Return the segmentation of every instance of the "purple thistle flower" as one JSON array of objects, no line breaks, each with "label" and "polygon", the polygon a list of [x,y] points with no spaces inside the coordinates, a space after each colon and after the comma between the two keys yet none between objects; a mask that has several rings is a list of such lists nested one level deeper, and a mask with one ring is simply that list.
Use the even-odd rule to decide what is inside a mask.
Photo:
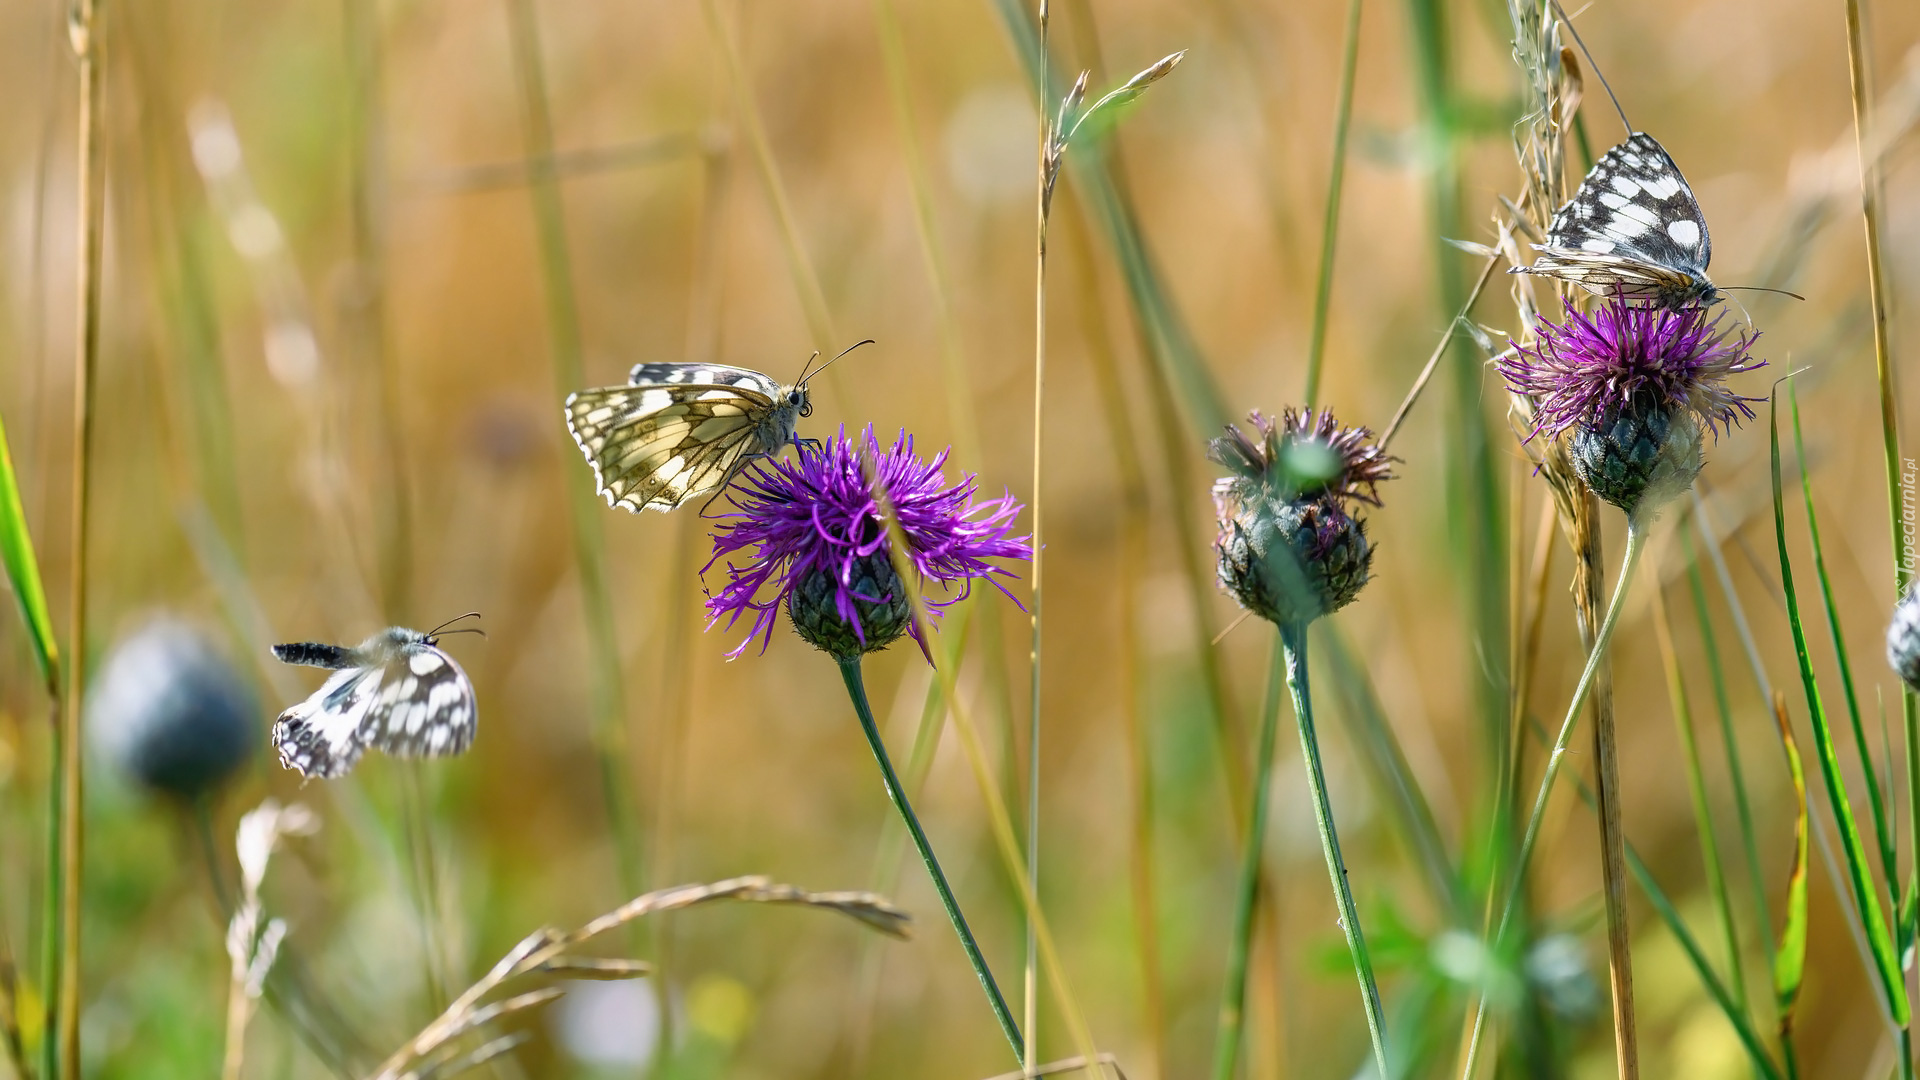
[{"label": "purple thistle flower", "polygon": [[1750,349],[1759,335],[1718,330],[1721,315],[1710,318],[1705,308],[1669,309],[1631,304],[1617,298],[1607,301],[1590,317],[1568,303],[1566,321],[1557,324],[1541,319],[1535,346],[1516,346],[1515,354],[1499,363],[1499,371],[1512,390],[1535,401],[1535,424],[1529,438],[1545,433],[1552,438],[1575,426],[1598,426],[1610,408],[1617,412],[1639,402],[1668,411],[1681,407],[1716,435],[1755,415],[1747,403],[1765,399],[1739,396],[1723,385],[1727,376],[1760,368],[1766,362],[1750,360]]},{"label": "purple thistle flower", "polygon": [[921,579],[959,588],[955,595],[925,600],[931,615],[968,596],[975,580],[986,580],[1013,598],[995,576],[1013,577],[1011,571],[989,564],[988,559],[1031,559],[1030,538],[1007,536],[1022,505],[1010,495],[974,503],[978,480],[971,473],[948,487],[943,471],[950,449],[925,462],[915,456],[912,439],[903,431],[891,448],[882,450],[870,424],[858,439],[848,439],[843,428],[826,442],[800,442],[794,462],[758,463],[742,473],[727,493],[736,510],[715,530],[713,554],[702,573],[727,556],[752,549],[745,566],[727,563],[728,582],[705,601],[710,628],[724,620],[729,629],[751,612],[750,632],[727,656],[734,659],[759,635],[764,650],[783,604],[804,639],[839,656],[883,648],[905,631],[927,652],[889,558],[889,538],[882,518],[881,493],[890,501],[911,562]]},{"label": "purple thistle flower", "polygon": [[1287,408],[1277,422],[1256,411],[1249,414],[1252,435],[1230,423],[1224,436],[1209,441],[1209,457],[1232,472],[1216,481],[1213,490],[1219,529],[1215,545],[1218,579],[1243,607],[1278,625],[1304,624],[1349,604],[1368,580],[1373,549],[1365,534],[1365,522],[1353,516],[1355,502],[1379,506],[1377,483],[1393,478],[1390,458],[1364,427],[1341,428],[1331,412]]}]

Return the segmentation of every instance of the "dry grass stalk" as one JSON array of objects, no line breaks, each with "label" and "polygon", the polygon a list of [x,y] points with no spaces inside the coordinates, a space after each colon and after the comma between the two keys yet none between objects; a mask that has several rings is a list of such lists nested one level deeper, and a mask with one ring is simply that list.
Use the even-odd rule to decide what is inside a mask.
[{"label": "dry grass stalk", "polygon": [[485,998],[511,979],[536,973],[575,979],[628,979],[649,973],[649,966],[635,961],[568,956],[568,952],[593,938],[646,916],[719,900],[798,905],[833,910],[898,939],[909,937],[910,916],[881,896],[866,892],[810,892],[760,876],[745,876],[708,884],[679,886],[648,892],[570,932],[544,926],[522,940],[410,1041],[371,1073],[373,1080],[423,1080],[430,1076],[452,1076],[509,1050],[519,1042],[515,1036],[494,1039],[461,1056],[455,1041],[496,1021],[556,1000],[565,990],[549,987],[482,1004]]},{"label": "dry grass stalk", "polygon": [[222,1080],[239,1080],[242,1073],[246,1029],[288,929],[282,919],[267,919],[259,893],[272,855],[284,837],[310,835],[318,829],[318,820],[300,803],[283,807],[270,797],[243,817],[236,831],[236,849],[241,875],[239,899],[229,924],[226,944],[231,965]]},{"label": "dry grass stalk", "polygon": [[[1088,1058],[1079,1055],[1022,1070],[997,1075],[988,1080],[1027,1080],[1089,1069]],[[1100,1068],[1111,1068],[1118,1080],[1127,1080],[1126,1075],[1119,1065],[1115,1055],[1103,1052],[1094,1059],[1093,1066]]]}]

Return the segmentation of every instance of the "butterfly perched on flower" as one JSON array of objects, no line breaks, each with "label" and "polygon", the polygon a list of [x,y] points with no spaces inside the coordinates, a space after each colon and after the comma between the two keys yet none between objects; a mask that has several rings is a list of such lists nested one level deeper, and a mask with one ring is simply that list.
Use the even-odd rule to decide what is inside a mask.
[{"label": "butterfly perched on flower", "polygon": [[749,460],[769,456],[794,439],[798,420],[812,413],[807,381],[824,368],[805,370],[793,385],[784,385],[762,373],[741,367],[651,362],[633,367],[628,385],[577,391],[565,400],[568,428],[593,470],[597,491],[613,506],[637,513],[643,510],[671,511],[695,496],[720,490]]},{"label": "butterfly perched on flower", "polygon": [[1555,213],[1533,266],[1511,270],[1558,278],[1598,294],[1643,301],[1672,310],[1715,304],[1723,297],[1706,273],[1712,247],[1700,205],[1670,155],[1651,135],[1636,133],[1601,156],[1572,198]]},{"label": "butterfly perched on flower", "polygon": [[273,645],[273,654],[285,663],[330,669],[336,671],[311,697],[279,714],[271,732],[282,766],[308,777],[335,778],[350,771],[368,746],[399,757],[450,756],[464,752],[472,743],[478,722],[473,684],[456,662],[437,645],[444,630],[446,624],[424,633],[403,627],[388,627],[353,647],[315,643]]}]

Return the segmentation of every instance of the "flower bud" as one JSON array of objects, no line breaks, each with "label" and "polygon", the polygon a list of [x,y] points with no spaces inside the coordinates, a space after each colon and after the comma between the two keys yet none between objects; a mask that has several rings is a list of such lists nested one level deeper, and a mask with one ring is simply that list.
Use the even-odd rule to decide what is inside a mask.
[{"label": "flower bud", "polygon": [[[912,627],[912,612],[902,584],[884,549],[852,559],[850,579],[844,585],[825,569],[813,568],[799,575],[787,600],[788,613],[797,634],[805,641],[841,660],[886,648]],[[845,614],[839,609],[841,595],[854,611]]]},{"label": "flower bud", "polygon": [[157,617],[121,639],[113,648],[93,680],[86,701],[87,726],[100,753],[143,788],[185,799],[211,794],[250,758],[259,745],[258,708],[252,692],[230,663],[193,625],[169,616]]},{"label": "flower bud", "polygon": [[1689,489],[1702,467],[1702,429],[1696,416],[1688,408],[1665,404],[1650,395],[1636,395],[1626,406],[1612,405],[1601,410],[1593,421],[1574,428],[1567,447],[1576,472],[1596,496],[1630,514],[1643,509],[1654,510]]},{"label": "flower bud", "polygon": [[1277,625],[1303,624],[1349,604],[1367,582],[1372,553],[1363,522],[1347,514],[1335,498],[1307,500],[1258,500],[1242,504],[1236,512],[1222,515],[1216,547],[1218,579],[1243,607]]},{"label": "flower bud", "polygon": [[1894,608],[1892,620],[1887,632],[1887,657],[1891,666],[1909,688],[1920,694],[1920,587],[1910,587]]}]

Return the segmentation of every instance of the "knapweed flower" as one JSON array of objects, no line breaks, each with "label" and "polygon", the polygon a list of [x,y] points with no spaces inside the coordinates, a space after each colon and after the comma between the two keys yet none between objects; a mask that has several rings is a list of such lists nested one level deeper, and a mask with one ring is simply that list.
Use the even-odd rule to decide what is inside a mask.
[{"label": "knapweed flower", "polygon": [[1908,687],[1920,694],[1920,587],[1910,587],[1896,605],[1887,634],[1887,655],[1890,665]]},{"label": "knapweed flower", "polygon": [[715,531],[713,555],[704,571],[731,554],[752,549],[745,565],[726,564],[728,582],[705,602],[710,627],[723,621],[729,629],[750,612],[753,620],[747,637],[727,655],[735,658],[759,635],[763,651],[783,605],[801,638],[843,660],[886,647],[906,632],[926,649],[889,555],[890,543],[883,516],[883,493],[907,547],[906,556],[923,581],[958,589],[946,596],[925,598],[931,615],[966,597],[975,581],[988,581],[1012,598],[996,578],[1013,576],[987,559],[1031,559],[1028,538],[1007,536],[1022,506],[1010,495],[975,503],[977,480],[971,473],[949,487],[943,472],[948,450],[925,462],[915,456],[912,439],[903,431],[891,448],[882,449],[870,426],[855,440],[842,431],[824,442],[801,442],[795,460],[756,464],[742,473],[728,492],[735,509]]},{"label": "knapweed flower", "polygon": [[1367,580],[1373,551],[1365,535],[1365,523],[1351,514],[1355,502],[1379,505],[1377,483],[1391,478],[1391,458],[1370,442],[1371,434],[1366,428],[1341,428],[1331,413],[1287,409],[1277,424],[1256,411],[1248,416],[1257,439],[1230,424],[1225,436],[1209,442],[1209,457],[1232,471],[1213,486],[1219,529],[1216,545],[1218,579],[1243,607],[1278,625],[1303,624],[1351,603]]},{"label": "knapweed flower", "polygon": [[102,756],[146,790],[188,800],[212,794],[252,757],[259,740],[258,712],[253,693],[233,666],[200,630],[176,617],[158,616],[117,642],[96,675],[86,699],[86,726]]},{"label": "knapweed flower", "polygon": [[1510,388],[1534,402],[1534,427],[1529,437],[1570,435],[1568,447],[1576,472],[1595,494],[1631,514],[1645,506],[1653,509],[1690,487],[1701,467],[1704,432],[1720,433],[1755,415],[1747,403],[1761,399],[1740,396],[1724,385],[1728,376],[1765,366],[1749,356],[1757,335],[1719,329],[1722,317],[1697,306],[1677,311],[1612,299],[1587,316],[1569,303],[1564,323],[1540,322],[1533,346],[1519,346],[1498,367]]}]

